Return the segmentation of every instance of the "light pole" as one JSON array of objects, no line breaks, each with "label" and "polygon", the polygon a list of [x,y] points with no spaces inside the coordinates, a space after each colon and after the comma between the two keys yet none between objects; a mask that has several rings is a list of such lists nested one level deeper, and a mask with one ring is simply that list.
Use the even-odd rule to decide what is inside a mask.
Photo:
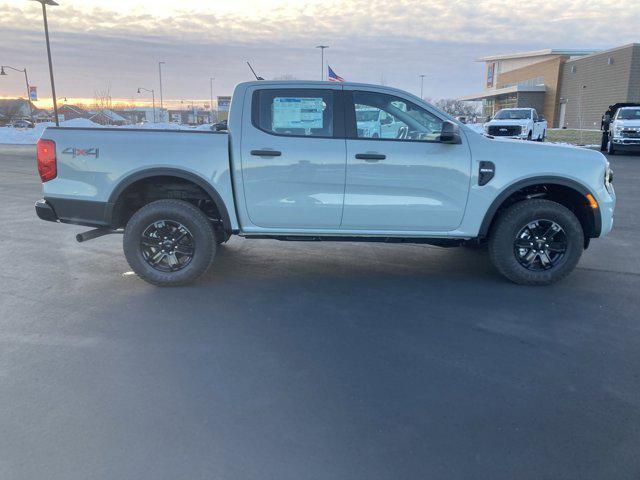
[{"label": "light pole", "polygon": [[424,74],[420,74],[422,75],[419,75],[421,81],[420,88],[420,98],[423,99],[423,89],[424,79],[425,75]]},{"label": "light pole", "polygon": [[55,120],[56,126],[59,126],[57,103],[53,70],[51,53],[49,35],[47,18],[46,7],[47,5],[54,6],[60,5],[53,0],[33,0],[39,2],[42,6],[43,18],[47,50],[52,95],[54,111]]},{"label": "light pole", "polygon": [[33,111],[30,98],[30,93],[29,84],[26,67],[22,69],[15,68],[7,65],[2,65],[4,66],[0,66],[0,76],[5,76],[7,75],[4,69],[7,68],[15,71],[24,73],[26,86],[27,96],[26,98],[29,106],[30,114],[31,121],[33,122]]},{"label": "light pole", "polygon": [[160,61],[159,63],[158,61],[159,78],[160,92],[160,107],[161,111],[163,107],[163,93],[162,74],[162,70],[161,66],[166,63],[164,61]]},{"label": "light pole", "polygon": [[146,91],[151,93],[152,95],[152,99],[153,117],[154,123],[156,123],[156,119],[155,100],[155,93],[154,89],[147,89],[142,87],[138,87],[137,92],[138,94],[143,93],[140,91]]},{"label": "light pole", "polygon": [[213,123],[213,85],[215,78],[216,77],[210,77],[210,123]]},{"label": "light pole", "polygon": [[330,47],[327,45],[319,45],[314,48],[319,48],[321,51],[321,81],[325,80],[324,79],[324,50]]}]

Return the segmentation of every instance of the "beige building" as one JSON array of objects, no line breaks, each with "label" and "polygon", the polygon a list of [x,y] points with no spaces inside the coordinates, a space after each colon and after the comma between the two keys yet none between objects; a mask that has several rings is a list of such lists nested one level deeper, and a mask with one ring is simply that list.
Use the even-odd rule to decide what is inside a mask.
[{"label": "beige building", "polygon": [[485,63],[485,82],[483,92],[464,96],[461,100],[481,100],[483,104],[483,116],[490,117],[503,108],[526,107],[536,108],[547,120],[550,127],[585,128],[599,128],[601,116],[612,103],[640,101],[640,44],[631,44],[605,51],[548,49],[530,52],[485,57],[478,60]]}]

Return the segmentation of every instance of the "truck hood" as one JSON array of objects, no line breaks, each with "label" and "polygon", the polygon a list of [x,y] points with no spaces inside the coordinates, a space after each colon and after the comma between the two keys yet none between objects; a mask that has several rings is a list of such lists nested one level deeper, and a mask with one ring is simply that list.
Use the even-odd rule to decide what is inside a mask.
[{"label": "truck hood", "polygon": [[503,120],[492,120],[485,124],[487,126],[498,126],[502,125],[507,126],[511,126],[515,125],[520,126],[526,126],[530,121],[531,120],[524,119],[520,120],[514,119],[508,120],[510,119],[507,119]]},{"label": "truck hood", "polygon": [[640,128],[640,120],[617,120],[612,123],[616,127],[625,127]]},{"label": "truck hood", "polygon": [[512,158],[516,161],[523,161],[535,165],[544,166],[542,170],[551,173],[555,164],[560,166],[575,165],[579,169],[587,164],[604,167],[608,163],[606,157],[597,150],[566,145],[547,143],[527,142],[497,137],[493,138],[484,136],[483,146],[485,146],[482,160],[489,156],[498,158]]}]

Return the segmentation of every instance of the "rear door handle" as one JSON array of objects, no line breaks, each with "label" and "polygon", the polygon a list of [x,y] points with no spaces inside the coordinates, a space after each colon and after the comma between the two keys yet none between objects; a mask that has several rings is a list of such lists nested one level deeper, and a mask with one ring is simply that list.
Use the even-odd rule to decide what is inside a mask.
[{"label": "rear door handle", "polygon": [[356,160],[357,159],[364,160],[382,160],[386,159],[386,155],[382,154],[364,153],[360,153],[355,155]]},{"label": "rear door handle", "polygon": [[281,156],[281,152],[280,151],[272,150],[251,150],[251,155],[258,156]]}]

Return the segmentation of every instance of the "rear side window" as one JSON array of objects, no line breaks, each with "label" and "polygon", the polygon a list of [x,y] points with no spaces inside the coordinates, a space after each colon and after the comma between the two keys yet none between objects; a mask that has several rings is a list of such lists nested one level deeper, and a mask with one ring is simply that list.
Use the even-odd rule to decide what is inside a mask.
[{"label": "rear side window", "polygon": [[292,89],[267,89],[254,92],[252,103],[252,122],[255,127],[268,133],[287,136],[320,137],[330,138],[334,136],[334,94],[334,90]]}]

